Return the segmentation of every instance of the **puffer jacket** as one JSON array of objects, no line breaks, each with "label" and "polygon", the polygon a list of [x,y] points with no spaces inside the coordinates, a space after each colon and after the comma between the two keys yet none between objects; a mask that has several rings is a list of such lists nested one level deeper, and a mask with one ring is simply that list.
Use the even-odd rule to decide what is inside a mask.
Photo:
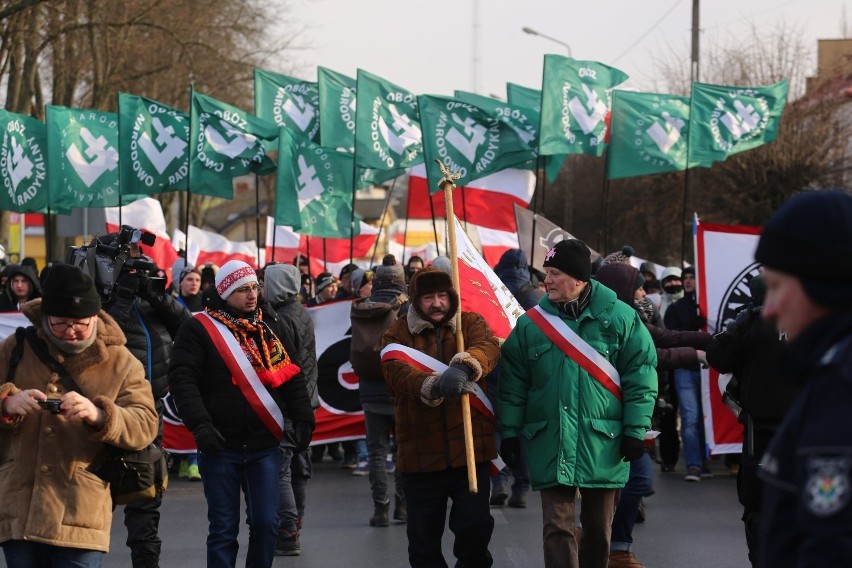
[{"label": "puffer jacket", "polygon": [[[641,440],[649,428],[657,394],[656,355],[651,337],[635,310],[617,299],[615,293],[598,282],[591,281],[592,290],[589,304],[576,321],[562,316],[563,321],[617,369],[620,376],[622,398],[621,402],[555,345],[527,315],[522,316],[502,347],[501,370],[498,397],[498,414],[503,438],[523,436],[526,440],[531,485],[535,491],[559,485],[599,488],[619,488],[626,483],[630,466],[620,458],[621,436],[630,436]],[[558,309],[545,295],[539,304],[548,314],[560,315]]]},{"label": "puffer jacket", "polygon": [[[62,414],[30,414],[15,424],[4,423],[0,428],[0,492],[3,502],[0,512],[0,541],[25,540],[63,547],[108,551],[112,518],[112,503],[108,484],[91,472],[89,468],[103,458],[106,443],[129,450],[138,450],[152,442],[157,432],[158,420],[150,387],[140,363],[124,346],[125,338],[117,324],[106,312],[100,311],[96,341],[77,356],[64,354],[46,338],[41,328],[41,299],[25,303],[23,311],[47,343],[50,354],[66,368],[84,395],[105,412],[107,424],[97,431],[81,422],[66,420]],[[44,365],[26,343],[13,383],[0,383],[0,399],[26,389],[39,389],[50,397],[60,396],[65,390],[57,375]],[[16,340],[14,334],[0,343],[0,367],[4,378]]]},{"label": "puffer jacket", "polygon": [[[397,468],[402,472],[431,472],[466,466],[466,459],[461,405],[459,401],[442,400],[437,406],[430,406],[421,399],[424,384],[427,380],[434,381],[435,375],[401,361],[382,362],[383,375],[394,396],[396,435],[398,450]],[[481,315],[474,313],[462,313],[462,332],[465,343],[465,352],[456,354],[455,317],[437,328],[418,313],[413,302],[407,314],[399,318],[388,328],[382,339],[382,348],[391,343],[397,343],[413,348],[445,363],[463,362],[475,370],[470,380],[477,381],[489,373],[499,360],[500,352],[496,338]],[[475,460],[478,464],[496,457],[495,425],[493,420],[476,411],[471,411]],[[487,393],[487,387],[484,380],[478,383]]]}]

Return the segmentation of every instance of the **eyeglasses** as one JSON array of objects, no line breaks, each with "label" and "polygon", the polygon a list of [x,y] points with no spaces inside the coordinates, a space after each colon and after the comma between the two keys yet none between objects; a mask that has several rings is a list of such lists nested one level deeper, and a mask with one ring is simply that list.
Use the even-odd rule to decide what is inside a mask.
[{"label": "eyeglasses", "polygon": [[71,323],[63,322],[54,322],[48,319],[49,327],[58,333],[66,333],[69,328],[78,333],[86,331],[91,325],[94,318],[90,318],[87,322],[75,322]]},{"label": "eyeglasses", "polygon": [[254,284],[250,285],[246,285],[237,289],[232,293],[247,294],[253,291],[254,292],[258,293],[260,288],[258,284]]}]

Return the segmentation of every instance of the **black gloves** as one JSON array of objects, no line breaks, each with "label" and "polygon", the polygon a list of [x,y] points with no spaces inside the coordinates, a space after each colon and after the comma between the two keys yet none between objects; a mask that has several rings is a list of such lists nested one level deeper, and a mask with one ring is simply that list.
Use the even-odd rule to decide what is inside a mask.
[{"label": "black gloves", "polygon": [[754,308],[746,308],[738,312],[735,319],[726,326],[725,333],[733,337],[737,337],[743,334],[747,329],[751,321],[758,312],[759,314],[759,309],[755,310]]},{"label": "black gloves", "polygon": [[136,273],[126,272],[118,278],[115,286],[116,292],[119,297],[126,299],[131,299],[135,297],[140,288],[140,278]]},{"label": "black gloves", "polygon": [[453,400],[459,400],[462,392],[473,392],[472,387],[467,384],[473,372],[468,366],[462,363],[454,363],[441,375],[437,382],[437,386],[440,396]]},{"label": "black gloves", "polygon": [[298,421],[294,423],[294,438],[295,446],[294,453],[301,453],[307,450],[310,444],[314,427],[311,423],[303,421]]},{"label": "black gloves", "polygon": [[621,440],[620,453],[621,456],[624,461],[633,461],[640,458],[644,452],[644,441],[629,436],[623,435]]},{"label": "black gloves", "polygon": [[500,446],[500,456],[506,463],[512,469],[516,468],[520,460],[520,442],[518,437],[508,437],[502,439]]},{"label": "black gloves", "polygon": [[201,452],[210,455],[214,455],[223,449],[224,439],[218,430],[210,422],[204,422],[191,431],[196,442],[197,449]]}]

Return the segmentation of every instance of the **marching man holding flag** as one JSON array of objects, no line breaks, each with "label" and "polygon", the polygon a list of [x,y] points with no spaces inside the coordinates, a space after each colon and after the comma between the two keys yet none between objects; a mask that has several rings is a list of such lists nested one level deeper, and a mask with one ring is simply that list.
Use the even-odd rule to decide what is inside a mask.
[{"label": "marching man holding flag", "polygon": [[[502,455],[509,463],[520,452],[519,436],[525,437],[532,490],[541,491],[545,567],[606,568],[610,557],[610,537],[617,489],[626,485],[630,461],[641,458],[657,394],[656,352],[650,335],[634,309],[618,300],[615,293],[598,282],[590,280],[591,252],[582,241],[570,239],[559,242],[545,256],[547,295],[521,317],[502,348],[502,364],[498,397]],[[582,495],[582,538],[578,534],[575,512],[575,496]]]},{"label": "marching man holding flag", "polygon": [[[469,491],[462,407],[461,398],[471,392],[471,405],[480,410],[471,413],[475,474],[479,486],[488,487],[490,472],[489,460],[496,457],[494,412],[484,395],[485,381],[479,381],[492,370],[501,355],[498,343],[483,317],[476,313],[463,312],[459,319],[460,301],[449,274],[435,267],[427,267],[415,272],[409,287],[411,305],[407,314],[400,317],[386,331],[382,341],[382,371],[394,397],[398,458],[397,467],[404,477],[408,514],[409,561],[412,567],[446,566],[441,548],[448,498],[453,500],[448,523],[456,538],[453,550],[460,566],[485,568],[493,564],[488,548],[494,524],[489,508],[489,493]],[[457,353],[456,332],[464,336],[465,350]]]}]

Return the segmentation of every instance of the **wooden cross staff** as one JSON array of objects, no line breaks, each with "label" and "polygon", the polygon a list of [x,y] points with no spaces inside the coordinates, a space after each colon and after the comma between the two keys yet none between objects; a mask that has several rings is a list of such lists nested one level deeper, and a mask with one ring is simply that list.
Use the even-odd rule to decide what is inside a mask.
[{"label": "wooden cross staff", "polygon": [[[444,193],[450,257],[452,270],[452,278],[453,286],[461,299],[460,279],[459,275],[454,213],[452,192],[456,187],[454,181],[460,178],[460,174],[448,171],[440,160],[434,159],[443,174],[439,187]],[[462,393],[460,401],[462,408],[462,417],[464,433],[466,460],[468,473],[469,493],[478,493],[470,404],[468,393]],[[461,305],[455,314],[456,324],[456,330],[455,334],[457,352],[462,353],[465,348],[462,332],[462,320]]]}]

